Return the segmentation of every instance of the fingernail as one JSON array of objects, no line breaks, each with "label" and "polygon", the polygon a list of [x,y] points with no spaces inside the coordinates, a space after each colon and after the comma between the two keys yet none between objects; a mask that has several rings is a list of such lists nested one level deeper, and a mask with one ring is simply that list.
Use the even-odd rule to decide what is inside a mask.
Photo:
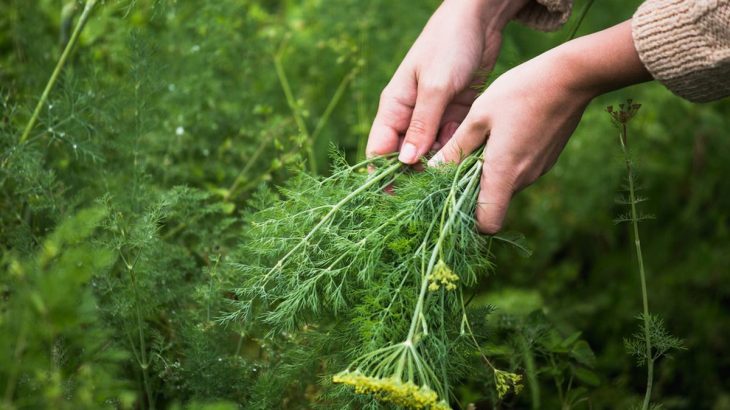
[{"label": "fingernail", "polygon": [[417,150],[416,146],[411,143],[405,142],[401,148],[399,156],[399,160],[404,163],[410,164],[416,161],[417,154]]},{"label": "fingernail", "polygon": [[443,164],[443,156],[441,152],[439,150],[428,162],[428,166],[430,167],[434,167],[439,166],[442,162]]}]

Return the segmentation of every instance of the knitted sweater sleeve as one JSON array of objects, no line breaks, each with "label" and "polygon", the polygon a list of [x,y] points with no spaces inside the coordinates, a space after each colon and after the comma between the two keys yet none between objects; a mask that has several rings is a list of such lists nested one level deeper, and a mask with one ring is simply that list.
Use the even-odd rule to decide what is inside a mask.
[{"label": "knitted sweater sleeve", "polygon": [[[632,31],[635,46],[642,62],[653,77],[677,95],[694,102],[706,102],[730,96],[730,0],[646,0],[638,9],[632,18]],[[544,31],[556,30],[566,22],[571,12],[572,0],[532,0],[517,14],[516,19],[530,27]]]},{"label": "knitted sweater sleeve", "polygon": [[646,0],[633,15],[632,30],[635,45],[641,60],[653,77],[679,96],[695,102],[706,102],[730,96],[730,0]]},{"label": "knitted sweater sleeve", "polygon": [[543,31],[553,31],[558,29],[567,21],[570,16],[572,8],[572,0],[530,0],[518,13],[514,19],[532,28]]}]

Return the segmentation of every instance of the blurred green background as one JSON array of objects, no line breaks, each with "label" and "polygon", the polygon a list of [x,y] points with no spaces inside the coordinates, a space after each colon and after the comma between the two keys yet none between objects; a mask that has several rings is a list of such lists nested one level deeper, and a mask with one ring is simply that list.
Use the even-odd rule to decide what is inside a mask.
[{"label": "blurred green background", "polygon": [[[339,408],[327,400],[318,379],[326,373],[312,356],[308,369],[283,373],[287,351],[240,326],[221,326],[216,320],[236,279],[225,258],[236,247],[251,196],[257,190],[278,186],[300,168],[326,175],[329,144],[334,144],[353,160],[361,157],[380,93],[438,2],[328,0],[106,1],[97,6],[26,144],[17,142],[83,5],[61,0],[0,0],[0,251],[0,408],[229,408]],[[485,400],[487,388],[478,381],[466,382],[456,393],[479,408],[545,408],[626,409],[643,394],[645,374],[624,351],[623,339],[635,332],[642,301],[628,226],[614,224],[625,175],[617,133],[604,109],[631,97],[643,105],[629,131],[645,202],[641,209],[655,217],[641,224],[651,308],[688,347],[658,364],[654,397],[667,409],[730,409],[730,213],[730,100],[698,105],[679,99],[655,82],[607,94],[593,101],[553,171],[514,198],[505,227],[524,233],[535,252],[526,259],[509,249],[497,250],[497,273],[481,285],[476,300],[498,307],[494,349],[519,370],[531,363],[537,369],[523,394],[498,403]],[[577,20],[575,14],[562,31],[541,34],[514,23],[507,26],[497,74],[565,41]],[[562,354],[533,344],[521,349],[541,325],[566,338],[579,334],[591,348],[563,362],[568,370],[557,375],[550,362]],[[630,17],[640,1],[595,1],[579,28],[579,35],[601,30]],[[576,1],[576,12],[587,2]]]}]

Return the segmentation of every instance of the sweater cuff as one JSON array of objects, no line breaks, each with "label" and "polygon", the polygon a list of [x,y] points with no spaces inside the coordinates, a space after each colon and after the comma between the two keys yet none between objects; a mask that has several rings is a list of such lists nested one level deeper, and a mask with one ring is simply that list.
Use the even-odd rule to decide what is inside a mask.
[{"label": "sweater cuff", "polygon": [[554,31],[561,27],[568,19],[571,13],[573,0],[531,0],[528,4],[517,13],[515,19],[531,28],[542,31]]},{"label": "sweater cuff", "polygon": [[718,99],[730,95],[730,4],[717,0],[692,1],[684,0],[647,0],[639,8],[632,18],[632,32],[635,46],[642,62],[653,77],[677,95],[694,102],[704,102]]}]

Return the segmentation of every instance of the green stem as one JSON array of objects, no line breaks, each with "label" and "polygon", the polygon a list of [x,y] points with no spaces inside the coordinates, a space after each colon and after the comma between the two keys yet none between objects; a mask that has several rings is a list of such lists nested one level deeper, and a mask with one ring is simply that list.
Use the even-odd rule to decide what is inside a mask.
[{"label": "green stem", "polygon": [[[446,328],[445,311],[446,307],[445,298],[445,291],[441,291],[440,298],[440,303],[441,307],[440,312],[440,327],[441,337],[443,340],[447,340]],[[442,360],[441,363],[441,367],[442,379],[444,383],[444,389],[447,393],[450,390],[448,374],[446,366],[446,361]],[[445,396],[444,399],[448,399]]]},{"label": "green stem", "polygon": [[154,399],[149,374],[149,362],[147,357],[146,344],[143,327],[143,321],[140,306],[139,294],[136,277],[135,268],[141,254],[141,249],[137,254],[134,261],[130,264],[120,250],[121,257],[129,273],[133,291],[135,310],[136,323],[138,334],[140,349],[138,362],[142,371],[143,383],[148,403],[148,409],[155,409]]},{"label": "green stem", "polygon": [[214,293],[213,289],[214,279],[221,256],[217,255],[213,268],[213,272],[209,274],[209,284],[207,300],[206,307],[206,314],[207,322],[211,322],[211,304],[213,299]]},{"label": "green stem", "polygon": [[238,340],[234,356],[238,357],[240,355],[243,343],[244,337],[244,333],[243,331],[239,331],[238,338]]},{"label": "green stem", "polygon": [[236,177],[224,196],[224,200],[227,200],[233,197],[240,184],[244,182],[247,179],[249,171],[266,148],[273,139],[273,133],[265,133],[262,138],[256,150],[243,168]]},{"label": "green stem", "polygon": [[480,355],[485,362],[493,371],[497,370],[495,367],[482,351],[481,347],[476,339],[472,329],[467,315],[465,306],[463,298],[463,293],[460,289],[459,297],[461,305],[462,313],[462,334],[467,333],[477,350]]},{"label": "green stem", "polygon": [[540,387],[538,381],[536,368],[534,358],[530,348],[524,335],[520,335],[519,339],[520,347],[523,357],[523,361],[525,365],[525,372],[528,379],[528,385],[531,396],[531,403],[532,409],[541,409],[540,400]]},{"label": "green stem", "polygon": [[[405,343],[413,343],[413,339],[418,323],[421,318],[425,298],[429,283],[428,278],[434,267],[441,252],[441,248],[446,237],[458,213],[456,210],[461,208],[467,198],[470,197],[470,193],[479,179],[478,177],[472,177],[464,192],[456,203],[454,212],[451,212],[447,220],[442,226],[436,243],[431,253],[431,256],[424,276],[423,274],[419,297],[414,312],[408,335],[406,339]],[[481,168],[481,160],[478,160],[475,167],[470,172],[478,176]]]},{"label": "green stem", "polygon": [[574,39],[576,35],[578,30],[587,14],[594,2],[594,0],[588,0],[584,6],[581,11],[578,19],[576,23],[572,29],[568,38],[568,40]]},{"label": "green stem", "polygon": [[76,26],[70,39],[66,45],[44,90],[39,101],[36,106],[29,121],[26,126],[18,142],[22,144],[27,140],[38,119],[40,113],[48,98],[50,93],[56,82],[71,52],[78,40],[78,38],[94,7],[98,0],[87,0],[82,14]]},{"label": "green stem", "polygon": [[20,364],[22,360],[21,358],[26,346],[27,321],[23,320],[21,323],[21,327],[17,337],[13,356],[15,361],[13,364],[7,383],[5,391],[4,400],[5,405],[9,408],[12,408],[11,403],[17,384],[18,377],[20,370]]},{"label": "green stem", "polygon": [[637,200],[636,200],[632,162],[630,158],[628,146],[627,129],[625,122],[621,127],[621,146],[624,154],[628,177],[629,191],[629,199],[631,210],[631,218],[636,255],[638,264],[641,283],[643,310],[644,334],[646,346],[647,376],[647,383],[645,395],[643,402],[642,409],[647,410],[649,407],[653,383],[653,368],[654,362],[652,354],[652,347],[650,337],[650,324],[648,298],[646,279],[646,275],[643,260],[643,256],[638,227],[638,213],[636,207]]},{"label": "green stem", "polygon": [[311,135],[311,143],[312,145],[316,144],[319,135],[324,128],[324,127],[328,122],[331,115],[348,86],[358,71],[358,67],[354,67],[351,71],[344,76],[333,95],[319,120],[316,125],[314,130]]},{"label": "green stem", "polygon": [[[556,387],[556,390],[558,394],[558,398],[561,404],[561,409],[566,409],[570,407],[566,403],[564,394],[562,386],[562,372],[559,371],[555,362],[555,360],[552,354],[548,355],[551,365],[551,366],[554,371],[550,372],[553,374],[553,381]],[[559,380],[558,376],[559,374],[561,378]]]},{"label": "green stem", "polygon": [[307,153],[311,172],[315,174],[317,173],[317,167],[316,158],[314,154],[312,137],[309,133],[305,122],[293,94],[285,71],[282,65],[280,56],[284,47],[282,44],[282,48],[274,57],[274,64],[278,79],[286,98],[289,107],[293,115],[300,132],[304,135],[307,141],[305,149]]}]

